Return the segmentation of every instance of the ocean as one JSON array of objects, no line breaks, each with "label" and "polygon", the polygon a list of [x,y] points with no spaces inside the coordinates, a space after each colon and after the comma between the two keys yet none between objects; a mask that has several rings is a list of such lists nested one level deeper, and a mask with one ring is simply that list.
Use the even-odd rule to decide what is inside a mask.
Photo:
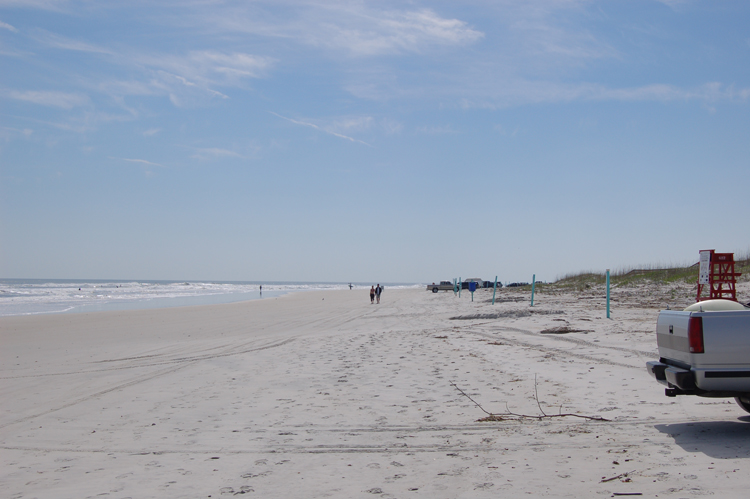
[{"label": "ocean", "polygon": [[[227,303],[276,297],[289,293],[302,291],[348,289],[350,283],[272,282],[213,281],[84,280],[36,279],[0,279],[0,316],[64,313],[79,313],[116,310],[130,310]],[[422,284],[380,283],[386,288],[418,288]],[[357,291],[366,292],[373,283],[351,283]]]}]

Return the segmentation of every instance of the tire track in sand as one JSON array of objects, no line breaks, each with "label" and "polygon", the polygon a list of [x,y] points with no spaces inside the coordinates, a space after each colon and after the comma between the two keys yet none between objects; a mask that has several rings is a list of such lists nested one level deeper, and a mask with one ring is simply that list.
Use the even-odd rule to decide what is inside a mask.
[{"label": "tire track in sand", "polygon": [[[104,368],[96,369],[38,374],[0,377],[0,379],[36,378],[41,377],[58,376],[113,371],[149,367],[154,367],[173,364],[198,362],[198,361],[237,355],[278,347],[294,341],[296,338],[288,338],[288,339],[277,341],[258,347],[235,351],[233,349],[245,347],[249,344],[257,343],[254,341],[236,346],[230,347],[230,351],[212,354],[206,354],[194,356],[184,356],[172,359],[147,363]],[[96,363],[107,362],[118,362],[143,358],[146,357],[131,357],[133,358],[98,361]]]}]

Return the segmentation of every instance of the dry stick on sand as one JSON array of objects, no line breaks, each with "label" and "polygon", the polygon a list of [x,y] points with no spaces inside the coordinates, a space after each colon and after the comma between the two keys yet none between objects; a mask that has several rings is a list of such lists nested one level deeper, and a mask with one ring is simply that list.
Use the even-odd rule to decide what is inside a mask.
[{"label": "dry stick on sand", "polygon": [[604,483],[612,481],[617,479],[629,477],[627,476],[635,472],[635,470],[632,471],[623,473],[613,477],[601,479],[600,483]]},{"label": "dry stick on sand", "polygon": [[543,415],[541,416],[525,415],[511,412],[506,404],[506,414],[495,414],[487,411],[476,401],[453,382],[449,381],[450,384],[471,401],[488,416],[478,420],[479,422],[502,421],[509,418],[503,416],[513,416],[517,418],[527,418],[540,420],[545,418],[562,417],[575,417],[597,421],[611,421],[607,419],[597,416],[589,416],[572,413],[560,413],[556,415],[548,415],[541,409],[536,390],[536,375],[535,378],[535,397],[540,410]]}]

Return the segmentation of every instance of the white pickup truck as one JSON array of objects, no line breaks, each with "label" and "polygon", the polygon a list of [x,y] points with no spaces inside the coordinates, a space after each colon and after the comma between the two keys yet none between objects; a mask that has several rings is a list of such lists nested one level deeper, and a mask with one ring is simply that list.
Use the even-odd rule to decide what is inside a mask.
[{"label": "white pickup truck", "polygon": [[706,300],[692,305],[683,311],[666,310],[659,313],[657,324],[657,342],[660,360],[647,362],[647,370],[658,381],[666,386],[665,395],[672,397],[679,395],[695,395],[705,397],[734,397],[739,406],[750,413],[750,309],[737,302],[726,300]]}]

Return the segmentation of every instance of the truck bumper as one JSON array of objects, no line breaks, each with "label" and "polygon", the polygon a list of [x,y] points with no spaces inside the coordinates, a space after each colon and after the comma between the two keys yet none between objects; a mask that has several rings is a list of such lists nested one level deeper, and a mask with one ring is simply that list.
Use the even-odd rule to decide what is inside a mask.
[{"label": "truck bumper", "polygon": [[649,361],[646,365],[648,373],[658,381],[666,385],[665,369],[670,366],[657,361]]},{"label": "truck bumper", "polygon": [[709,369],[701,368],[693,368],[692,371],[695,383],[699,389],[709,391],[725,391],[750,392],[750,369],[723,368],[719,369],[713,368]]},{"label": "truck bumper", "polygon": [[656,361],[651,361],[646,364],[647,372],[659,382],[668,387],[666,393],[669,397],[678,394],[691,394],[695,393],[696,387],[692,372],[688,370],[669,365]]},{"label": "truck bumper", "polygon": [[691,371],[669,365],[664,372],[667,383],[684,391],[693,391],[697,388]]},{"label": "truck bumper", "polygon": [[696,368],[686,369],[655,361],[651,361],[646,364],[647,372],[662,384],[668,387],[666,394],[672,396],[680,394],[721,397],[733,397],[742,394],[750,393],[750,369],[744,368]]}]

